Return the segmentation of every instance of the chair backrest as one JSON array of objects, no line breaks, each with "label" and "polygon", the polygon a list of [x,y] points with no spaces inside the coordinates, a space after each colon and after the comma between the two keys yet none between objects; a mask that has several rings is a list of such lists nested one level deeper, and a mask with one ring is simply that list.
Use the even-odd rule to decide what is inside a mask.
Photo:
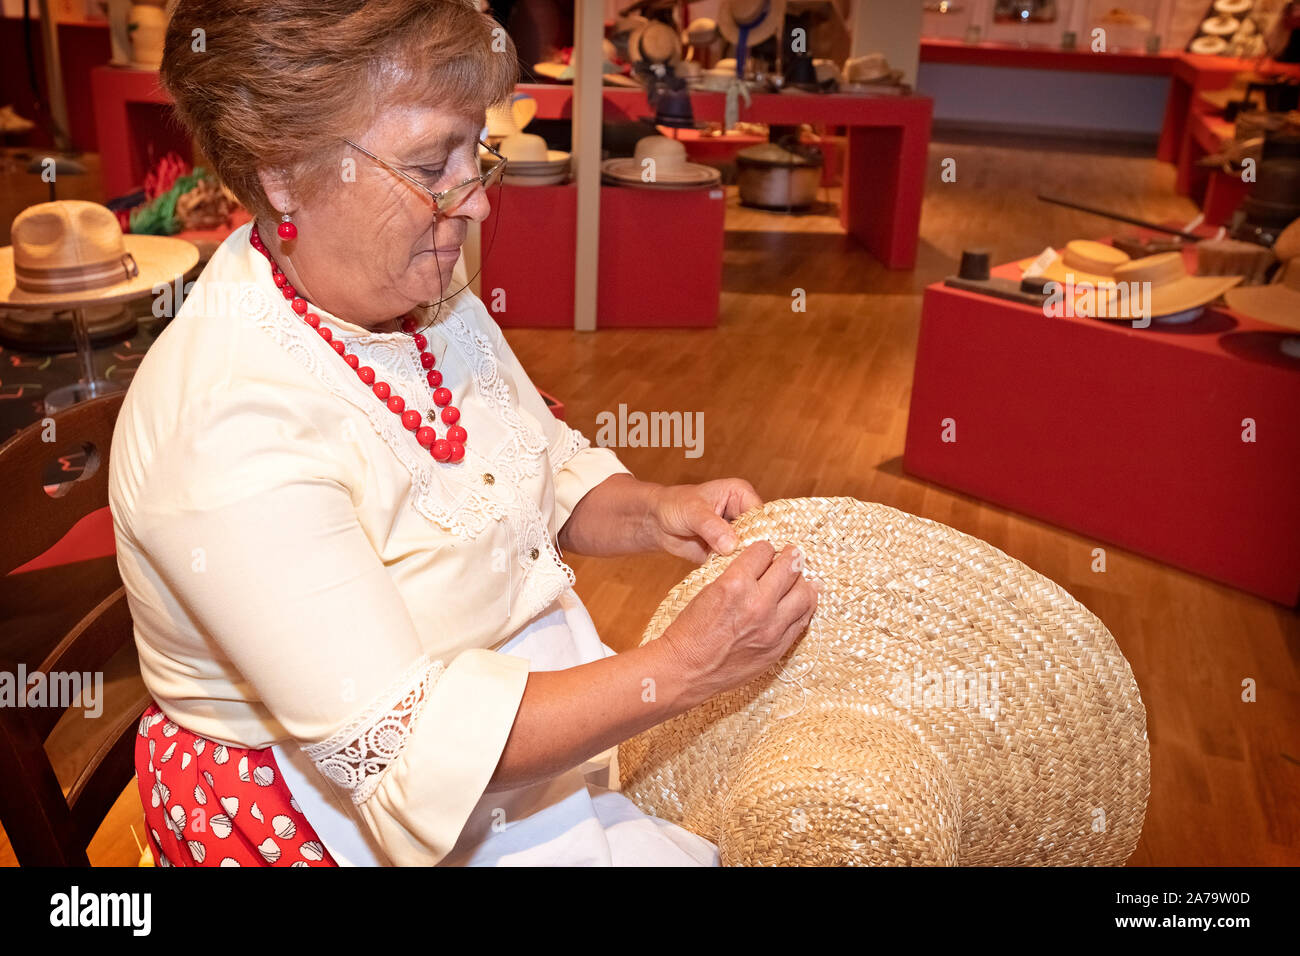
[{"label": "chair backrest", "polygon": [[[47,693],[37,706],[0,706],[0,818],[20,865],[88,865],[86,848],[104,817],[134,774],[134,730],[149,699],[145,693],[130,701],[125,710],[117,707],[87,764],[81,768],[65,796],[44,744],[70,702]],[[78,404],[28,427],[0,447],[0,485],[8,495],[8,530],[0,539],[0,573],[7,574],[55,545],[80,519],[108,505],[108,458],[114,426],[125,394],[119,393]],[[19,661],[0,647],[0,666],[9,671],[16,693],[26,694],[28,687],[67,688],[70,675],[101,673],[107,661],[134,639],[124,586],[114,573],[112,591],[66,633],[51,633],[38,649]],[[59,485],[52,496],[46,471],[54,456],[73,448],[85,450],[85,468],[78,480]],[[25,686],[18,686],[17,677],[25,672]]]}]

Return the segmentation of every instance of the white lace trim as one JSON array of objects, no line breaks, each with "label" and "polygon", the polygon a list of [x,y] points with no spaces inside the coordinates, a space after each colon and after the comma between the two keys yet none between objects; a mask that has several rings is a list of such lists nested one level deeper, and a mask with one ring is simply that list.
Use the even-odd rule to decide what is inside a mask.
[{"label": "white lace trim", "polygon": [[414,733],[417,720],[430,693],[445,669],[441,660],[431,660],[427,655],[418,660],[358,716],[325,741],[301,748],[323,775],[351,795],[354,804],[362,804],[375,792],[387,770],[401,753]]},{"label": "white lace trim", "polygon": [[591,447],[590,440],[581,432],[566,425],[567,438],[552,454],[551,462],[553,474],[557,474],[573,457],[581,451]]}]

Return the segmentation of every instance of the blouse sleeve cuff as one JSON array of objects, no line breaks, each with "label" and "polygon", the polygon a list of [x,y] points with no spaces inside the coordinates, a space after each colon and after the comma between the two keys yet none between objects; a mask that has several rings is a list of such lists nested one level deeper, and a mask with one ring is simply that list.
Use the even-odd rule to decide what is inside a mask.
[{"label": "blouse sleeve cuff", "polygon": [[437,681],[422,708],[415,731],[398,760],[391,765],[374,793],[358,807],[394,865],[432,865],[448,854],[489,784],[514,722],[528,677],[529,660],[484,649],[471,649],[458,655]]},{"label": "blouse sleeve cuff", "polygon": [[567,522],[573,511],[584,496],[592,489],[615,474],[633,474],[609,448],[591,446],[574,453],[554,474],[555,501],[552,534],[557,535]]}]

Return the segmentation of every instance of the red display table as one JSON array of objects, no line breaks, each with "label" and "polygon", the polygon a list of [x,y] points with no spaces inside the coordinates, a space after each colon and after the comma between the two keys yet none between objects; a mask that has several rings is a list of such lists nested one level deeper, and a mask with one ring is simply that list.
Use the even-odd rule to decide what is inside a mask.
[{"label": "red display table", "polygon": [[[1145,328],[1075,317],[1047,318],[1040,309],[934,285],[925,291],[903,467],[911,474],[1206,576],[1289,606],[1300,596],[1300,499],[1295,480],[1300,450],[1300,363],[1277,350],[1286,332],[1242,316],[1210,309],[1192,325]],[[1019,270],[1009,265],[996,273],[1016,278]],[[1255,442],[1242,441],[1253,421]]]},{"label": "red display table", "polygon": [[[932,101],[926,96],[881,96],[754,94],[748,107],[740,100],[739,121],[789,125],[816,123],[847,128],[843,190],[840,209],[842,226],[889,268],[910,269],[915,265],[921,206],[931,125]],[[603,95],[604,117],[611,120],[636,121],[652,114],[643,89],[606,88]],[[549,119],[572,117],[572,88],[564,85],[522,84],[516,88],[538,99],[538,117]],[[696,121],[723,121],[725,109],[724,93],[691,92],[691,104]]]},{"label": "red display table", "polygon": [[573,328],[577,187],[571,183],[551,186],[504,186],[481,228],[482,267],[480,277],[480,297],[501,327]]},{"label": "red display table", "polygon": [[716,326],[719,303],[724,239],[725,190],[720,187],[673,191],[602,185],[600,207],[601,228],[597,314],[599,328]]}]

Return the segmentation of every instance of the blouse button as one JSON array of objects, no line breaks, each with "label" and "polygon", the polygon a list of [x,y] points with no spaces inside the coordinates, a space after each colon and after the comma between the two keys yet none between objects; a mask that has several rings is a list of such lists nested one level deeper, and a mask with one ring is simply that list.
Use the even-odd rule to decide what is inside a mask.
[{"label": "blouse button", "polygon": [[494,476],[490,473],[485,473],[482,475],[482,479],[485,484],[490,485],[494,484]]},{"label": "blouse button", "polygon": [[535,547],[531,549],[529,553],[532,560],[537,560],[539,556],[539,550]]}]

